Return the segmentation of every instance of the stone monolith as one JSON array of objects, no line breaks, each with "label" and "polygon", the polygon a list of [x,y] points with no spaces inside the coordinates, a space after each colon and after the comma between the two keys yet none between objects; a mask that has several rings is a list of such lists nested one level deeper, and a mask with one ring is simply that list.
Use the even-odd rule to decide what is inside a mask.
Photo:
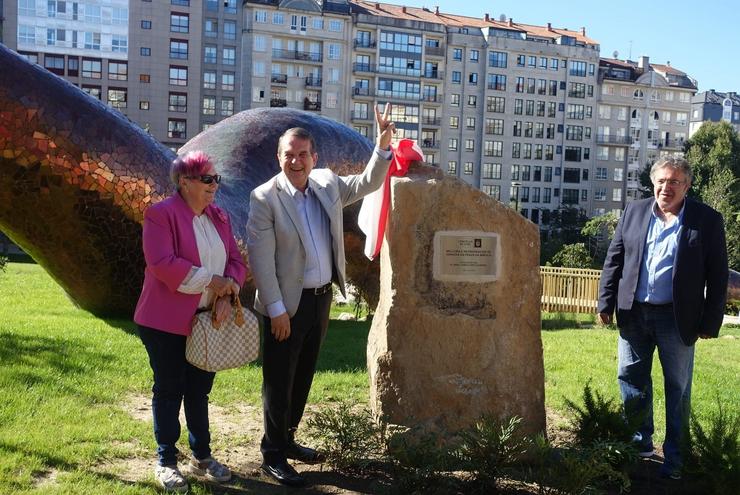
[{"label": "stone monolith", "polygon": [[539,235],[537,226],[494,199],[454,178],[430,178],[411,174],[405,178],[393,178],[391,184],[392,207],[381,257],[380,297],[370,332],[367,351],[372,409],[376,415],[385,417],[393,423],[410,426],[422,425],[453,431],[471,424],[483,415],[492,415],[500,419],[521,416],[523,431],[531,434],[545,429],[544,378],[540,325]]}]

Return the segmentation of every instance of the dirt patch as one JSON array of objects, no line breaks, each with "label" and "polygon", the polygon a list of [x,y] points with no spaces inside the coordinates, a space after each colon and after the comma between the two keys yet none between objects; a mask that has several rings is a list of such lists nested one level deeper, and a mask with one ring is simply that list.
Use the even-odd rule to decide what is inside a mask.
[{"label": "dirt patch", "polygon": [[55,484],[59,471],[55,469],[50,469],[52,470],[42,472],[34,475],[33,480],[33,484],[34,488],[39,489],[48,488]]}]

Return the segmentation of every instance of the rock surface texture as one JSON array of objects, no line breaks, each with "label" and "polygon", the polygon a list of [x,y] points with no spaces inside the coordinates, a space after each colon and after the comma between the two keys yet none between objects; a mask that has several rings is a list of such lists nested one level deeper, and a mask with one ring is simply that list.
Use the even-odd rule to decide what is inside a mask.
[{"label": "rock surface texture", "polygon": [[[411,173],[408,177],[391,179],[392,210],[381,255],[380,300],[372,323],[367,350],[371,405],[376,414],[388,418],[392,423],[410,426],[424,425],[451,431],[471,424],[485,414],[502,419],[519,415],[525,433],[545,431],[544,378],[540,324],[539,236],[537,227],[506,206],[454,178],[431,179]],[[473,231],[498,234],[500,255],[497,280],[490,282],[445,282],[435,279],[433,270],[434,238],[437,231]]]}]

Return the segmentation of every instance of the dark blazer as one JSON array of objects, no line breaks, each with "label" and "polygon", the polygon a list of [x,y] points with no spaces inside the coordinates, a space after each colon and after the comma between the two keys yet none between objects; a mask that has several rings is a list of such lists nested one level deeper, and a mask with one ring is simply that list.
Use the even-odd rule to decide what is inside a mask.
[{"label": "dark blazer", "polygon": [[[685,206],[673,269],[673,309],[677,327],[685,345],[693,345],[700,333],[716,337],[722,324],[728,279],[728,264],[723,220],[720,214],[708,206],[687,198]],[[600,280],[598,312],[612,314],[616,308],[618,326],[622,327],[629,322],[640,270],[652,210],[655,200],[651,198],[629,202],[618,224],[607,254]]]}]

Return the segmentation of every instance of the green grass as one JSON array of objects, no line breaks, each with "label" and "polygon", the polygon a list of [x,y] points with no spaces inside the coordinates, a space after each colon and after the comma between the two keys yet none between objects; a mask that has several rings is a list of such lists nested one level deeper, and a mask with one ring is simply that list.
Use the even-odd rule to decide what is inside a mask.
[{"label": "green grass", "polygon": [[[150,395],[151,375],[146,355],[130,321],[99,319],[73,306],[53,280],[37,265],[9,263],[6,272],[0,274],[0,448],[0,493],[119,494],[157,493],[152,482],[130,483],[94,469],[98,464],[135,457],[154,460],[155,447],[150,423],[135,420],[127,411],[127,400],[134,395]],[[546,375],[546,405],[563,415],[565,397],[579,402],[584,384],[590,379],[593,388],[607,397],[618,395],[615,376],[616,360],[616,331],[599,328],[585,329],[594,318],[569,315],[544,316],[542,333]],[[367,402],[368,380],[365,368],[365,345],[370,322],[332,321],[318,365],[318,370],[309,400],[313,405],[339,401]],[[740,410],[740,327],[722,330],[735,338],[701,341],[697,348],[693,395],[693,407],[701,419],[716,411],[718,397],[727,410]],[[211,402],[226,407],[243,403],[260,406],[261,370],[259,362],[244,368],[218,373]],[[656,358],[654,378],[656,395],[656,421],[661,437],[663,425],[662,379]],[[194,485],[191,493],[210,493],[204,485]],[[49,475],[55,478],[53,482],[44,482]]]}]

